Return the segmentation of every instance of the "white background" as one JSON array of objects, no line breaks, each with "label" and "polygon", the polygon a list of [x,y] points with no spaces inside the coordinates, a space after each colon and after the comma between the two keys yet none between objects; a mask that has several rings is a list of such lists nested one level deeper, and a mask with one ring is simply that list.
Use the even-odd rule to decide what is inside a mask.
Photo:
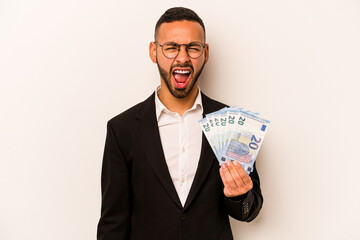
[{"label": "white background", "polygon": [[307,0],[167,1],[126,1],[64,0],[60,1],[38,0],[0,0],[0,239],[7,240],[82,240],[95,239],[97,223],[100,215],[100,175],[107,120],[149,96],[160,81],[156,65],[151,62],[148,55],[148,43],[153,40],[154,26],[161,14],[170,7],[181,6],[193,8],[205,22],[210,50],[210,58],[201,78],[201,89],[209,96],[231,105],[237,105],[259,112],[272,122],[257,161],[264,198],[263,208],[257,219],[250,223],[232,222],[235,239],[259,240],[360,239],[359,221],[360,183],[358,148],[359,125],[360,37],[360,3],[356,0]]}]

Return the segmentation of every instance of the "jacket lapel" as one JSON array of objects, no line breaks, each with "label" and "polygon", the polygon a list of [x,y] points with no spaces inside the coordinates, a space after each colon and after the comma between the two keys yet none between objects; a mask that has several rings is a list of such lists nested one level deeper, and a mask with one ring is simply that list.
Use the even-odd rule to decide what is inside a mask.
[{"label": "jacket lapel", "polygon": [[[203,132],[202,135],[202,144],[200,157],[197,170],[188,196],[184,208],[184,212],[188,208],[198,192],[205,181],[210,170],[213,164],[217,163],[216,158]],[[209,98],[202,93],[203,114],[203,118],[207,114],[218,110],[226,106]]]},{"label": "jacket lapel", "polygon": [[204,134],[202,136],[202,145],[200,157],[197,170],[188,196],[184,207],[184,211],[187,209],[200,189],[206,178],[211,168],[215,161],[214,162],[214,157],[215,157],[209,144]]},{"label": "jacket lapel", "polygon": [[158,178],[158,179],[173,201],[179,208],[183,208],[174,186],[166,163],[161,142],[155,110],[155,92],[148,99],[144,101],[141,109],[138,115],[138,119],[140,120],[139,128],[136,129],[137,134],[140,142],[143,148],[149,162],[152,167]]}]

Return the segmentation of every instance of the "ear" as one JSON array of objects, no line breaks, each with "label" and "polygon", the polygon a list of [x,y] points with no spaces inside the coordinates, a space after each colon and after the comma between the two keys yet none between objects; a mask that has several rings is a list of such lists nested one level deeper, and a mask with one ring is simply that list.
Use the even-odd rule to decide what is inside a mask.
[{"label": "ear", "polygon": [[157,51],[156,43],[154,42],[150,42],[149,47],[149,55],[153,63],[157,63],[156,59]]},{"label": "ear", "polygon": [[205,53],[205,63],[207,63],[209,58],[209,46],[210,45],[206,44],[205,48],[204,52],[205,50],[204,55]]}]

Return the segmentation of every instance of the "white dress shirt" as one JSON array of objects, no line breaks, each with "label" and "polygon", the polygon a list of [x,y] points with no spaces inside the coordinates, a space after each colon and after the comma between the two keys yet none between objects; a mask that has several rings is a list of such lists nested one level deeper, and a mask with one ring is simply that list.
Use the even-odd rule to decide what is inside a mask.
[{"label": "white dress shirt", "polygon": [[161,141],[167,166],[174,185],[183,206],[184,206],[192,184],[197,169],[200,156],[202,140],[202,131],[198,121],[202,119],[203,109],[200,91],[200,88],[193,106],[181,116],[177,113],[169,110],[163,105],[158,96],[158,92],[160,91],[160,85],[155,92],[156,94],[155,99],[156,113]]}]

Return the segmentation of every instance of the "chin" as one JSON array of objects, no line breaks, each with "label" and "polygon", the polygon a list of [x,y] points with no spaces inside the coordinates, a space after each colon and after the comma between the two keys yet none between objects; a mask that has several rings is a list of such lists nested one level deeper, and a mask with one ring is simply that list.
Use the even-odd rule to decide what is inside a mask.
[{"label": "chin", "polygon": [[172,88],[170,92],[174,97],[179,98],[185,98],[194,90],[195,84],[190,81],[188,84],[189,85],[185,88],[177,88],[174,86],[172,86]]}]

